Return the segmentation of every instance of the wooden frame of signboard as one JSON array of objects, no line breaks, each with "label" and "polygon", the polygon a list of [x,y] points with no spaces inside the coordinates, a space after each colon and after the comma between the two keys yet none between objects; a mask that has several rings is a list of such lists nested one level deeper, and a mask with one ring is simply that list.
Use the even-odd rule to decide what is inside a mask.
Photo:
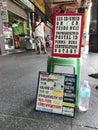
[{"label": "wooden frame of signboard", "polygon": [[51,54],[52,56],[67,57],[79,58],[81,54],[81,46],[82,40],[83,24],[83,14],[81,13],[78,13],[74,14],[55,14],[54,17],[53,29],[52,46],[52,54]]},{"label": "wooden frame of signboard", "polygon": [[43,72],[39,72],[38,82],[36,98],[36,103],[35,110],[45,112],[57,114],[60,114],[65,116],[72,117],[72,119],[75,115],[75,107],[76,91],[76,75],[72,74],[53,73]]}]

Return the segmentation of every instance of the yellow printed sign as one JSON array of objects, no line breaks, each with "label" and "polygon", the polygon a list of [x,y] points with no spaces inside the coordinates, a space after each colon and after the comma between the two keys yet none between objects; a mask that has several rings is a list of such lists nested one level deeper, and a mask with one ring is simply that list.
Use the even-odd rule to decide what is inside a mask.
[{"label": "yellow printed sign", "polygon": [[57,100],[55,100],[54,99],[53,104],[57,105],[61,105],[61,101]]},{"label": "yellow printed sign", "polygon": [[63,91],[61,90],[53,90],[53,94],[52,92],[53,96],[62,97],[63,97]]},{"label": "yellow printed sign", "polygon": [[44,0],[35,0],[33,1],[36,6],[44,13],[45,13],[45,4]]},{"label": "yellow printed sign", "polygon": [[71,107],[75,107],[75,104],[73,103],[63,102],[62,105],[65,106]]}]

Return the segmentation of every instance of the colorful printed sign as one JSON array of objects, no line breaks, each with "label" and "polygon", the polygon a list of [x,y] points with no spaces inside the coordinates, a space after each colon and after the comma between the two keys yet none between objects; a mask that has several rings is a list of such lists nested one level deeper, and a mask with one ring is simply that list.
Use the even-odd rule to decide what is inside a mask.
[{"label": "colorful printed sign", "polygon": [[36,105],[36,110],[41,111],[43,111],[53,113],[64,115],[71,117],[74,117],[75,111],[75,105],[76,89],[76,75],[74,75],[55,73],[39,72],[39,76],[37,92]]},{"label": "colorful printed sign", "polygon": [[69,57],[78,57],[76,58],[80,57],[81,51],[82,34],[83,28],[82,30],[83,26],[83,14],[80,14],[76,13],[78,14],[55,14],[54,16],[53,33],[53,38],[52,43],[53,41],[52,48],[52,56]]}]

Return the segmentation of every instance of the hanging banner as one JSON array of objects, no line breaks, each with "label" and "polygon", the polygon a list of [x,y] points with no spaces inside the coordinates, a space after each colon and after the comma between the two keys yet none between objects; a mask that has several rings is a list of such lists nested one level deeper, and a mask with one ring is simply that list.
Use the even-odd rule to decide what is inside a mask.
[{"label": "hanging banner", "polygon": [[37,88],[36,105],[36,110],[41,111],[43,111],[53,113],[64,115],[70,117],[74,117],[75,113],[75,105],[76,89],[76,75],[70,74],[51,73],[43,72],[39,72],[38,86]]},{"label": "hanging banner", "polygon": [[53,36],[52,43],[53,41],[52,48],[52,56],[69,57],[78,57],[76,58],[80,57],[81,51],[82,34],[83,28],[83,14],[78,14],[79,13],[75,14],[55,14],[54,17],[53,32]]}]

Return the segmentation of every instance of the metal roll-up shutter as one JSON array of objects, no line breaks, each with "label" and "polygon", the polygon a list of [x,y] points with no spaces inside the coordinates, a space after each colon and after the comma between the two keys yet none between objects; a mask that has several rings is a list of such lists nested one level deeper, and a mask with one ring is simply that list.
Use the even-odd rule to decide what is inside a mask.
[{"label": "metal roll-up shutter", "polygon": [[21,7],[17,4],[15,3],[11,0],[7,0],[7,6],[8,10],[12,12],[25,19],[26,21],[28,19],[27,12],[26,10]]}]

